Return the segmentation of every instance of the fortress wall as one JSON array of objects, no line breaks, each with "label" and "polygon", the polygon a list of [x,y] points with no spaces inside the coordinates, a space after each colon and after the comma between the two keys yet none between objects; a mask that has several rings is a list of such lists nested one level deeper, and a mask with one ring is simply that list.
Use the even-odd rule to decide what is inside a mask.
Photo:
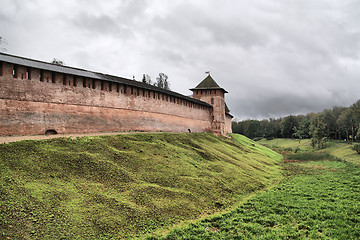
[{"label": "fortress wall", "polygon": [[48,129],[53,129],[60,133],[139,130],[146,131],[162,131],[183,132],[190,129],[194,132],[202,132],[211,129],[211,108],[190,101],[165,94],[97,79],[93,79],[48,71],[20,66],[13,68],[13,64],[3,62],[0,74],[0,113],[0,135],[15,135],[42,134]]},{"label": "fortress wall", "polygon": [[[204,120],[209,120],[209,116],[210,108],[168,95],[161,93],[137,88],[95,79],[88,79],[81,77],[58,73],[52,73],[48,71],[41,71],[37,69],[31,69],[31,79],[25,79],[26,73],[26,68],[21,66],[17,66],[18,72],[18,78],[13,78],[11,64],[5,64],[5,73],[1,82],[0,97],[4,99],[10,99],[27,101],[57,103],[66,104],[75,104],[80,105],[129,109],[167,114]],[[87,87],[94,81],[95,85],[95,89]],[[84,78],[87,83],[84,88]]]},{"label": "fortress wall", "polygon": [[189,128],[193,132],[204,132],[211,128],[210,122],[206,121],[175,116],[155,113],[121,109],[75,105],[34,102],[27,102],[21,101],[0,99],[0,110],[2,114],[0,116],[0,135],[31,135],[44,134],[46,130],[55,130],[59,133],[77,133],[119,131],[158,131],[187,132]]},{"label": "fortress wall", "polygon": [[225,130],[224,128],[225,133],[232,133],[232,118],[228,115],[226,113],[225,118]]}]

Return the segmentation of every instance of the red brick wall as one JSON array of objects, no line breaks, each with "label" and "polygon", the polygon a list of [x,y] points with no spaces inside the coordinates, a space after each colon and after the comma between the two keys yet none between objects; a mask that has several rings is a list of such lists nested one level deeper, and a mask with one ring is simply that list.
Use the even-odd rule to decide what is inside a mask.
[{"label": "red brick wall", "polygon": [[189,128],[193,132],[200,132],[209,131],[211,127],[211,108],[189,102],[156,92],[154,98],[154,92],[133,87],[131,95],[131,87],[116,84],[105,81],[95,80],[95,89],[93,89],[93,79],[88,79],[76,76],[36,69],[31,69],[30,74],[31,79],[26,79],[28,68],[21,66],[17,66],[17,78],[13,78],[13,64],[3,63],[3,74],[0,78],[0,135],[15,135],[44,134],[46,130],[53,129],[60,133],[71,133],[109,131],[161,131],[186,132]]},{"label": "red brick wall", "polygon": [[232,119],[229,115],[225,115],[225,133],[232,133]]},{"label": "red brick wall", "polygon": [[223,134],[224,133],[228,133],[228,128],[224,125],[226,124],[225,119],[225,106],[224,93],[222,90],[216,89],[218,90],[193,90],[193,94],[194,98],[208,103],[213,106],[213,111],[212,115],[213,115],[212,127],[213,131],[219,133]]}]

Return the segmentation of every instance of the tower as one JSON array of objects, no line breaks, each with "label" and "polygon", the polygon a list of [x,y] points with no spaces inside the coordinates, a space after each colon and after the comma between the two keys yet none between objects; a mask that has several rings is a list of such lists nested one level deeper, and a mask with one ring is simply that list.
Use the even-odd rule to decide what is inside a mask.
[{"label": "tower", "polygon": [[[225,94],[227,91],[219,86],[211,76],[210,73],[203,81],[194,88],[190,89],[193,93],[193,98],[206,102],[213,107],[212,114],[212,131],[216,133],[223,134],[229,132],[228,122],[228,118],[230,118],[230,126],[231,124],[231,116],[227,107],[225,103]],[[231,133],[231,127],[230,130]]]}]

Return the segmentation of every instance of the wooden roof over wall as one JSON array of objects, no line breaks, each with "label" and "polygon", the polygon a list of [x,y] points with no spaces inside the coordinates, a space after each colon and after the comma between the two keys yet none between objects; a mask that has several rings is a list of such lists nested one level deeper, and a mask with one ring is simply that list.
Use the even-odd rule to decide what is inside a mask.
[{"label": "wooden roof over wall", "polygon": [[19,65],[27,67],[35,68],[55,72],[73,75],[82,77],[102,80],[112,82],[119,83],[124,85],[131,86],[148,90],[162,93],[179,98],[201,105],[212,108],[210,104],[175,92],[167,90],[148,84],[134,80],[124,78],[106,74],[94,72],[82,69],[65,66],[58,65],[54,64],[31,59],[12,55],[3,53],[0,52],[0,61]]},{"label": "wooden roof over wall", "polygon": [[224,91],[226,94],[227,92],[227,91],[219,86],[215,81],[209,74],[207,77],[194,88],[190,89],[191,90],[219,90],[217,89]]}]

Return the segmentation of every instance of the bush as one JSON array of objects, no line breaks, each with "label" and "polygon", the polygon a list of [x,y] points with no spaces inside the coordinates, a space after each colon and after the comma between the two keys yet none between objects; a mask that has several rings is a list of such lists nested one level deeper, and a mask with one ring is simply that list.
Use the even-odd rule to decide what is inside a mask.
[{"label": "bush", "polygon": [[357,144],[353,146],[353,148],[356,152],[360,154],[360,144]]}]

